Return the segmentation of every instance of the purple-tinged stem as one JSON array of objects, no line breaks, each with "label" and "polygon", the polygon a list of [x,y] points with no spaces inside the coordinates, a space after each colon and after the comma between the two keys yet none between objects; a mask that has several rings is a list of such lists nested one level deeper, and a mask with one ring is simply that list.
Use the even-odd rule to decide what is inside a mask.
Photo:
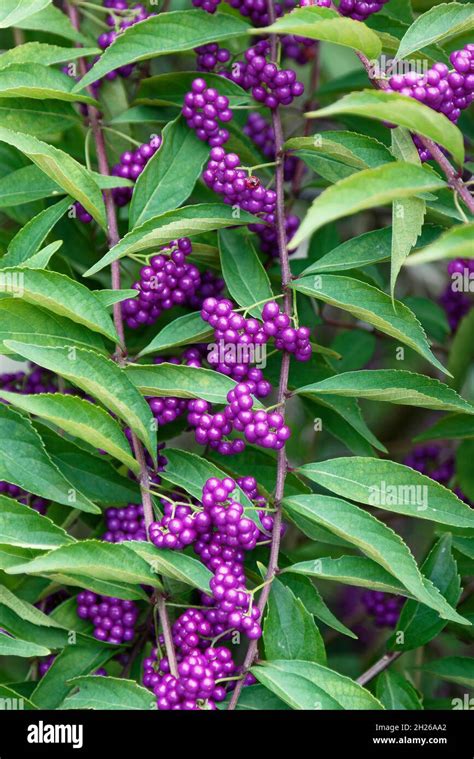
[{"label": "purple-tinged stem", "polygon": [[[272,110],[272,123],[275,140],[275,155],[277,163],[275,172],[276,186],[276,221],[277,237],[281,268],[281,277],[284,294],[283,310],[288,316],[292,317],[292,298],[288,288],[291,278],[285,228],[283,135],[279,108]],[[287,461],[285,447],[278,451],[275,496],[275,510],[269,561],[265,578],[265,583],[259,596],[258,605],[261,622],[271,589],[271,582],[277,573],[281,536],[282,514],[281,502],[283,498],[287,468]],[[236,708],[244,682],[246,674],[254,662],[258,652],[258,644],[256,640],[251,640],[242,667],[242,678],[237,683],[232,695],[228,709],[232,711]],[[290,361],[290,355],[286,350],[283,354],[280,373],[277,404],[280,408],[280,412],[284,417],[287,396]],[[271,58],[274,63],[277,59],[277,38],[272,34],[271,43]],[[272,0],[267,0],[270,23],[274,23],[275,17]]]},{"label": "purple-tinged stem", "polygon": [[356,680],[358,684],[363,686],[390,666],[394,661],[400,657],[403,652],[399,651],[396,651],[386,654]]}]

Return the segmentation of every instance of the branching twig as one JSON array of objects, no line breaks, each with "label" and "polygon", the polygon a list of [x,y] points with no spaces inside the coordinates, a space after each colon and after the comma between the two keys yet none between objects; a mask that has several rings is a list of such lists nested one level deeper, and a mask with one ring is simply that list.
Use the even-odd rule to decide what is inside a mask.
[{"label": "branching twig", "polygon": [[401,651],[395,651],[388,654],[386,654],[356,680],[357,683],[363,686],[365,685],[391,665],[394,661],[400,657],[403,652]]}]

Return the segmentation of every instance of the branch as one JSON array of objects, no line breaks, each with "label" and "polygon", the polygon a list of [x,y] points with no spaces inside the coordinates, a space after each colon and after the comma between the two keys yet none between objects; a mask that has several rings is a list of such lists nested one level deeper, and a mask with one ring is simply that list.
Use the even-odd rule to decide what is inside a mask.
[{"label": "branch", "polygon": [[[135,457],[140,467],[139,482],[147,535],[150,525],[153,520],[153,505],[149,489],[150,480],[143,445],[132,431],[132,441]],[[87,106],[87,112],[95,143],[99,170],[102,175],[110,175],[103,131],[101,127],[100,114],[94,106]],[[164,595],[157,593],[151,598],[156,600],[165,642],[166,651],[172,675],[178,677],[176,657]],[[107,222],[107,237],[110,248],[116,245],[120,238],[118,229],[117,216],[113,195],[111,189],[104,192]],[[115,303],[113,309],[114,323],[121,343],[116,346],[115,360],[121,365],[125,364],[126,348],[122,311],[120,303]],[[118,260],[111,263],[111,282],[113,290],[119,290],[121,286],[120,262]],[[67,11],[72,24],[76,30],[80,31],[80,20],[77,7],[67,2]],[[87,68],[84,59],[80,57],[79,66],[82,75],[86,74]],[[82,47],[79,42],[76,47]]]},{"label": "branch", "polygon": [[386,654],[356,680],[357,683],[363,686],[365,685],[386,669],[396,660],[402,655],[403,651],[396,651]]},{"label": "branch", "polygon": [[[283,134],[279,109],[272,110],[272,122],[275,140],[275,155],[277,163],[275,174],[276,182],[276,223],[278,246],[280,259],[282,286],[284,293],[284,303],[283,310],[288,316],[292,317],[292,298],[287,286],[291,280],[291,272],[289,264],[285,226]],[[258,602],[261,622],[271,588],[271,582],[278,571],[278,564],[281,535],[282,513],[281,502],[283,498],[287,467],[286,451],[284,447],[278,451],[275,497],[275,510],[269,561],[264,584]],[[253,664],[258,651],[258,644],[256,640],[252,640],[249,645],[242,668],[242,678],[237,683],[229,704],[229,710],[235,710],[245,679],[245,675]],[[285,351],[282,358],[278,392],[278,404],[281,413],[284,417],[287,397],[290,360],[290,354]],[[274,63],[277,59],[277,37],[272,34],[271,43],[271,59]],[[267,0],[270,23],[274,22],[275,18],[274,9],[272,0]]]}]

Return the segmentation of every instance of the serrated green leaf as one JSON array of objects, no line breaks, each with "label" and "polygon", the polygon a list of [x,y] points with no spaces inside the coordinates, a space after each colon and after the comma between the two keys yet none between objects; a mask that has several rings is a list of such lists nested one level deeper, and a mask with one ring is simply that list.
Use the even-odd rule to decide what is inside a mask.
[{"label": "serrated green leaf", "polygon": [[42,656],[46,656],[50,654],[50,650],[49,649],[31,642],[20,640],[13,638],[2,631],[0,631],[0,656],[15,656],[27,658]]},{"label": "serrated green leaf", "polygon": [[99,400],[107,408],[125,421],[145,444],[153,458],[156,454],[156,433],[153,426],[150,408],[124,371],[112,360],[86,349],[71,347],[45,347],[13,341],[6,341],[7,347],[31,361],[58,374]]},{"label": "serrated green leaf", "polygon": [[129,365],[126,369],[126,375],[133,384],[145,395],[153,396],[158,395],[162,397],[199,398],[215,403],[225,403],[227,394],[235,385],[235,381],[210,369],[184,366],[167,363],[156,365]]},{"label": "serrated green leaf", "polygon": [[407,345],[444,373],[448,373],[431,351],[424,330],[410,309],[400,301],[396,301],[392,305],[392,300],[386,293],[364,282],[349,277],[327,274],[318,274],[313,276],[307,276],[296,280],[290,285],[297,290],[338,308],[348,311],[359,319],[375,326],[376,328]]},{"label": "serrated green leaf", "polygon": [[62,187],[65,192],[81,203],[84,207],[102,227],[106,226],[104,201],[100,190],[92,174],[67,153],[32,136],[13,131],[4,127],[0,127],[0,140],[16,148],[26,156],[51,179]]},{"label": "serrated green leaf", "polygon": [[282,584],[278,579],[273,579],[263,629],[263,636],[266,658],[269,660],[276,659],[282,656],[286,659],[300,659],[306,661],[314,661],[322,664],[326,664],[326,655],[323,641],[320,633],[314,622],[312,615],[306,610],[301,600],[294,595],[290,588]]},{"label": "serrated green leaf", "polygon": [[209,153],[209,146],[197,137],[194,131],[190,129],[181,114],[176,120],[168,123],[162,131],[162,143],[159,149],[146,165],[135,185],[129,212],[129,226],[131,230],[149,220],[168,211],[176,209],[188,199],[201,172]]},{"label": "serrated green leaf", "polygon": [[181,552],[156,548],[156,547],[148,542],[140,541],[129,541],[124,544],[145,560],[153,569],[156,574],[160,574],[199,589],[206,593],[209,593],[209,583],[212,578],[212,573],[198,560]]},{"label": "serrated green leaf", "polygon": [[139,357],[153,353],[158,354],[162,351],[169,348],[182,346],[188,344],[206,342],[212,336],[213,331],[206,322],[202,320],[200,312],[196,312],[181,316],[164,326],[148,345],[139,352]]},{"label": "serrated green leaf", "polygon": [[397,54],[397,59],[401,59],[431,44],[439,43],[451,37],[473,29],[474,25],[474,9],[468,4],[463,4],[455,2],[436,4],[424,13],[418,16],[402,38]]},{"label": "serrated green leaf", "polygon": [[[240,695],[236,708],[237,711],[288,710],[287,705],[279,699],[270,691],[262,685],[258,684],[244,687]],[[223,709],[227,709],[229,698],[220,705]]]},{"label": "serrated green leaf", "polygon": [[88,539],[55,549],[24,564],[20,564],[7,569],[7,574],[37,574],[46,576],[58,573],[78,574],[82,577],[90,577],[112,582],[150,585],[157,588],[161,587],[160,582],[148,563],[138,553],[122,543],[109,543],[102,541]]},{"label": "serrated green leaf", "polygon": [[[431,609],[413,600],[408,600],[403,607],[397,625],[396,634],[392,636],[388,643],[389,649],[401,651],[406,651],[423,646],[437,636],[446,627],[446,621],[439,618],[437,613]],[[461,591],[457,565],[452,555],[452,536],[446,532],[433,547],[421,568],[424,575],[429,578],[442,594],[451,606],[456,607]]]},{"label": "serrated green leaf", "polygon": [[470,439],[474,438],[474,421],[471,415],[453,414],[442,418],[432,426],[414,438],[414,442],[423,442],[431,440],[462,439]]},{"label": "serrated green leaf", "polygon": [[301,600],[305,609],[328,626],[341,633],[351,638],[357,639],[357,636],[336,617],[330,610],[319,592],[315,586],[309,579],[301,574],[291,573],[286,574],[280,573],[278,577],[279,582],[289,588],[297,598]]},{"label": "serrated green leaf", "polygon": [[16,266],[28,261],[33,255],[37,253],[48,234],[55,225],[62,217],[70,205],[70,198],[64,198],[57,203],[47,208],[34,217],[22,227],[9,244],[7,253],[0,261],[1,267]]},{"label": "serrated green leaf", "polygon": [[344,242],[314,262],[301,273],[301,277],[314,273],[335,272],[360,268],[389,260],[391,253],[391,228],[387,227],[368,232]]},{"label": "serrated green leaf", "polygon": [[[3,126],[46,140],[57,138],[58,128],[62,132],[80,126],[80,118],[71,103],[60,101],[43,101],[24,99],[12,99],[2,98],[0,102],[0,115]],[[35,169],[35,177],[43,174],[36,166],[28,166],[13,172],[20,186],[15,193],[15,188],[6,186],[5,178],[0,184],[1,192],[0,196],[2,205],[9,205],[3,196],[10,195],[18,197],[20,203],[29,202],[26,198],[29,194],[33,200],[35,196],[40,197],[48,197],[53,194],[61,194],[61,190],[57,191],[57,186],[44,173],[42,177],[41,185],[45,187],[44,194],[40,194],[40,187],[29,184],[30,174],[28,170]]]},{"label": "serrated green leaf", "polygon": [[55,272],[11,267],[0,270],[0,278],[4,285],[2,289],[1,298],[12,297],[20,297],[26,302],[46,309],[54,313],[68,318],[115,341],[118,337],[110,316],[88,288],[63,274]]},{"label": "serrated green leaf", "polygon": [[315,710],[327,709],[362,710],[372,710],[383,709],[382,704],[368,691],[349,678],[315,662],[275,660],[271,662],[266,662],[261,666],[254,666],[251,671],[259,681],[271,690],[294,709]]},{"label": "serrated green leaf", "polygon": [[300,36],[344,46],[363,53],[370,59],[377,58],[381,50],[381,44],[376,34],[365,25],[348,18],[339,16],[336,10],[323,7],[304,7],[285,15],[270,26],[251,31],[256,34],[266,34],[273,33],[287,35],[287,34]]},{"label": "serrated green leaf", "polygon": [[[192,83],[196,76],[196,71],[177,71],[155,75],[140,82],[138,92],[134,102],[152,105],[173,106],[181,110],[185,95],[190,91]],[[230,106],[245,105],[250,105],[252,101],[251,95],[234,82],[215,73],[205,72],[206,82],[209,87],[217,88],[220,94],[228,97]]]},{"label": "serrated green leaf", "polygon": [[12,609],[15,613],[23,619],[35,625],[58,628],[63,626],[35,606],[25,601],[2,584],[0,587],[0,604]]},{"label": "serrated green leaf", "polygon": [[409,549],[400,537],[391,529],[367,512],[352,504],[329,496],[304,495],[284,499],[284,508],[290,512],[294,511],[321,525],[350,542],[396,577],[418,600],[439,612],[442,617],[463,624],[468,624],[446,601],[434,585],[422,576]]},{"label": "serrated green leaf", "polygon": [[156,246],[162,245],[176,238],[198,234],[223,228],[230,225],[234,226],[258,222],[257,218],[241,210],[238,218],[233,217],[232,208],[223,204],[205,203],[198,205],[185,207],[162,214],[147,221],[125,235],[119,243],[108,251],[108,253],[86,272],[83,276],[91,276],[110,264],[114,261],[132,253],[140,252]]},{"label": "serrated green leaf", "polygon": [[94,47],[82,48],[61,47],[61,46],[34,41],[24,43],[20,46],[12,48],[4,52],[0,56],[0,70],[13,63],[38,63],[44,66],[62,63],[69,63],[83,56],[85,57],[99,54],[99,49]]},{"label": "serrated green leaf", "polygon": [[433,171],[400,161],[386,164],[373,169],[363,170],[342,179],[324,191],[314,200],[296,233],[288,245],[291,250],[295,249],[318,229],[330,222],[370,208],[381,206],[400,198],[412,197],[425,192],[441,188],[446,185]]},{"label": "serrated green leaf", "polygon": [[391,710],[422,710],[423,707],[418,694],[413,685],[399,673],[389,670],[387,670],[379,675],[376,682],[376,696],[386,709]]},{"label": "serrated green leaf", "polygon": [[328,394],[367,399],[420,407],[441,411],[462,412],[469,414],[474,414],[474,406],[463,399],[453,390],[439,381],[426,376],[403,370],[362,370],[343,373],[297,389],[296,394],[313,396]]},{"label": "serrated green leaf", "polygon": [[466,656],[448,656],[431,662],[423,666],[422,670],[443,680],[470,688],[474,688],[474,660]]},{"label": "serrated green leaf", "polygon": [[226,40],[246,33],[249,27],[245,21],[239,17],[218,13],[211,15],[200,9],[157,14],[140,23],[126,29],[102,55],[98,61],[78,84],[78,90],[105,76],[108,72],[125,65],[167,54],[190,50],[212,42]]},{"label": "serrated green leaf", "polygon": [[75,42],[86,44],[91,41],[74,28],[67,15],[58,8],[50,4],[45,8],[21,20],[17,25],[22,29],[45,32],[49,34],[53,34]]},{"label": "serrated green leaf", "polygon": [[26,395],[0,390],[0,396],[11,405],[30,414],[50,422],[72,435],[81,439],[100,450],[106,451],[136,473],[139,473],[139,466],[132,454],[128,443],[122,431],[116,421],[102,408],[88,401],[77,396],[58,393]]},{"label": "serrated green leaf", "polygon": [[94,105],[97,101],[93,98],[85,94],[72,92],[75,83],[73,79],[66,74],[35,62],[37,63],[13,63],[4,67],[0,67],[0,98],[29,98],[42,100],[47,99],[86,103]]},{"label": "serrated green leaf", "polygon": [[2,7],[0,10],[0,28],[7,28],[13,26],[18,26],[19,23],[30,16],[40,11],[51,3],[51,0],[23,0],[19,3],[18,0],[3,0]]},{"label": "serrated green leaf", "polygon": [[376,562],[364,557],[354,556],[343,556],[337,559],[329,557],[323,557],[313,560],[299,562],[282,570],[282,574],[288,572],[342,583],[352,586],[368,588],[394,594],[410,596],[410,592],[394,577]]},{"label": "serrated green leaf", "polygon": [[56,525],[49,519],[28,506],[4,496],[0,496],[0,511],[1,515],[0,530],[0,543],[10,545],[28,548],[48,550],[75,541],[62,528]]},{"label": "serrated green leaf", "polygon": [[474,224],[471,223],[452,227],[444,233],[434,242],[410,256],[405,262],[405,266],[412,266],[444,259],[467,258],[474,258],[473,244],[474,234]]},{"label": "serrated green leaf", "polygon": [[360,116],[370,119],[390,122],[430,139],[441,145],[449,151],[461,166],[464,160],[464,148],[462,135],[459,129],[445,116],[433,110],[428,106],[412,98],[393,92],[366,89],[360,92],[353,92],[345,96],[338,101],[322,109],[305,114],[309,118],[327,118],[342,114]]},{"label": "serrated green leaf", "polygon": [[252,316],[260,318],[263,305],[253,305],[262,301],[271,299],[273,294],[268,276],[249,238],[239,233],[235,230],[220,230],[219,235],[219,249],[223,276],[230,294],[239,306],[247,308]]},{"label": "serrated green leaf", "polygon": [[79,689],[66,698],[59,707],[61,710],[76,709],[119,710],[156,710],[156,700],[151,692],[133,681],[113,677],[95,676],[87,676],[75,677],[69,680],[68,684]]},{"label": "serrated green leaf", "polygon": [[300,474],[306,476],[336,494],[364,504],[413,517],[430,520],[440,524],[464,528],[474,528],[474,512],[451,491],[430,478],[407,466],[395,462],[365,457],[343,457],[305,465],[296,469]]},{"label": "serrated green leaf", "polygon": [[[48,455],[40,437],[28,419],[9,408],[4,404],[0,404],[0,479],[13,484],[38,496],[91,513],[99,513],[99,509],[79,491],[71,487],[70,482],[61,474]],[[23,462],[28,462],[27,467]]]}]

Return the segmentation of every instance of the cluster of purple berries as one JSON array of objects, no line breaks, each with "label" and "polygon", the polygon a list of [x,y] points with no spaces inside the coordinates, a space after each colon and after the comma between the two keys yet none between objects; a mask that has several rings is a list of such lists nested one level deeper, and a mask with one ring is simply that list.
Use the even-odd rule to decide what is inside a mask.
[{"label": "cluster of purple berries", "polygon": [[179,495],[175,494],[176,503],[162,500],[164,516],[159,521],[153,522],[150,526],[149,533],[151,542],[159,548],[164,548],[172,550],[179,550],[194,543],[199,534],[209,529],[210,521],[203,512],[197,513],[192,508],[179,501]]},{"label": "cluster of purple berries", "polygon": [[91,620],[94,626],[93,634],[96,639],[118,645],[133,640],[135,633],[135,627],[139,612],[137,605],[133,601],[99,595],[89,591],[83,591],[77,595],[77,613],[80,618]]},{"label": "cluster of purple berries", "polygon": [[[106,22],[112,31],[102,33],[97,40],[99,47],[104,50],[108,48],[126,28],[130,27],[154,14],[149,14],[143,4],[137,4],[129,7],[127,0],[103,0],[103,5],[111,10],[111,15],[106,17]],[[105,76],[106,79],[113,80],[120,76],[127,79],[133,71],[133,64],[129,64],[109,72]],[[113,12],[120,14],[120,17]]]},{"label": "cluster of purple berries", "polygon": [[378,591],[372,591],[370,590],[363,593],[362,597],[362,601],[367,613],[373,617],[376,626],[380,628],[386,627],[391,628],[395,628],[399,618],[401,608],[405,599],[401,596],[395,596]]},{"label": "cluster of purple berries", "polygon": [[231,71],[224,75],[246,90],[250,91],[254,99],[259,103],[271,109],[275,109],[280,105],[287,106],[291,104],[295,98],[301,96],[304,91],[304,85],[297,80],[295,71],[291,69],[279,69],[277,65],[269,61],[270,43],[266,40],[262,40],[245,52],[243,61],[233,66]]},{"label": "cluster of purple berries", "polygon": [[195,51],[197,55],[197,70],[204,72],[213,72],[218,65],[227,63],[230,59],[231,55],[229,50],[221,47],[215,42],[195,48]]},{"label": "cluster of purple berries", "polygon": [[136,540],[145,541],[147,538],[143,507],[140,505],[131,504],[122,508],[109,508],[105,511],[106,527],[106,531],[102,537],[105,542],[117,543],[130,540]]},{"label": "cluster of purple berries", "polygon": [[45,515],[48,506],[50,502],[45,499],[28,492],[13,484],[8,483],[5,481],[0,481],[0,494],[16,500],[20,503],[27,505],[42,515]]},{"label": "cluster of purple berries", "polygon": [[[243,131],[247,135],[266,158],[270,161],[275,161],[275,144],[274,131],[272,125],[259,112],[254,112],[249,115]],[[295,156],[289,155],[284,158],[284,177],[286,181],[292,181],[298,160]]]},{"label": "cluster of purple berries", "polygon": [[[341,0],[338,11],[343,15],[359,21],[363,21],[373,14],[379,12],[388,1],[389,0]],[[320,5],[323,3],[317,3]]]},{"label": "cluster of purple berries", "polygon": [[404,464],[436,481],[443,485],[447,486],[454,475],[455,464],[452,455],[444,455],[442,446],[433,443],[424,445],[416,446],[404,460]]},{"label": "cluster of purple berries", "polygon": [[229,107],[229,99],[225,96],[220,94],[215,88],[209,87],[203,78],[196,78],[192,83],[190,92],[185,95],[182,112],[190,128],[194,129],[199,139],[208,142],[211,147],[217,147],[223,145],[229,138],[229,133],[227,129],[223,128],[219,122],[226,123],[232,120],[233,114]]},{"label": "cluster of purple berries", "polygon": [[58,391],[57,382],[55,375],[47,370],[30,362],[26,371],[0,374],[0,389],[8,391],[23,394],[55,393]]},{"label": "cluster of purple berries", "polygon": [[[154,416],[160,427],[173,422],[187,410],[189,401],[185,399],[170,397],[155,397],[146,399]],[[177,365],[183,364],[190,367],[201,368],[202,364],[202,358],[201,351],[196,347],[189,347],[183,353],[181,359],[176,357],[157,357],[153,360],[155,364],[170,363]]]},{"label": "cluster of purple berries", "polygon": [[156,321],[163,311],[171,308],[175,305],[186,303],[187,299],[194,295],[201,282],[200,272],[195,266],[186,262],[186,258],[192,251],[191,241],[187,238],[181,238],[170,242],[168,246],[162,248],[160,254],[152,257],[148,266],[142,267],[139,280],[132,287],[139,292],[138,298],[124,300],[122,308],[128,328],[136,329],[143,325],[151,325]]},{"label": "cluster of purple berries", "polygon": [[239,207],[243,210],[253,214],[263,214],[263,218],[267,220],[269,216],[275,214],[276,194],[274,190],[265,189],[258,177],[250,175],[245,169],[241,168],[241,162],[239,156],[235,153],[226,153],[222,147],[216,147],[211,150],[210,159],[203,174],[203,178],[208,187],[218,194],[223,195],[223,199],[226,204]]}]

